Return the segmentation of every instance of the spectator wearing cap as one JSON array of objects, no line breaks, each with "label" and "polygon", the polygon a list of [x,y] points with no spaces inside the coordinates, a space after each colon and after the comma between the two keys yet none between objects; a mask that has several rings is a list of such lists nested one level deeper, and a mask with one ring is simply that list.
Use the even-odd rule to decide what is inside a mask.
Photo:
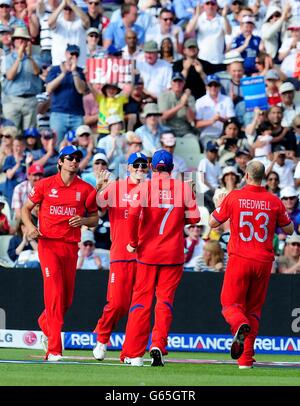
[{"label": "spectator wearing cap", "polygon": [[12,49],[12,37],[13,31],[14,31],[12,27],[3,25],[4,24],[0,24],[0,42],[2,45],[1,51],[0,54],[0,59],[1,61],[4,60],[4,56],[10,53]]},{"label": "spectator wearing cap", "polygon": [[46,87],[47,93],[51,95],[50,118],[50,126],[57,134],[58,146],[63,139],[65,133],[69,130],[76,130],[79,126],[83,124],[84,109],[83,108],[83,96],[86,90],[86,83],[82,68],[78,66],[78,58],[80,54],[80,50],[78,46],[73,44],[68,44],[65,53],[65,61],[58,65],[52,66],[46,78]]},{"label": "spectator wearing cap", "polygon": [[290,127],[292,126],[292,122],[295,116],[299,113],[300,113],[300,104],[295,101],[295,86],[290,81],[286,81],[280,85],[279,90],[280,95],[281,99],[281,104],[280,104],[283,109],[283,116],[281,124],[284,127]]},{"label": "spectator wearing cap", "polygon": [[244,64],[245,74],[248,76],[256,71],[255,60],[260,50],[262,50],[263,44],[260,37],[253,34],[255,26],[255,18],[251,16],[243,16],[241,23],[241,34],[234,38],[231,47],[241,54],[241,56],[244,60]]},{"label": "spectator wearing cap", "polygon": [[300,274],[300,235],[295,233],[286,238],[283,254],[279,256],[276,260],[275,266],[277,270],[277,273],[284,274]]},{"label": "spectator wearing cap", "polygon": [[80,162],[79,167],[81,172],[92,172],[92,166],[93,154],[95,150],[94,140],[92,134],[91,128],[86,125],[80,125],[76,130],[75,135],[78,142],[78,149],[82,152],[83,156]]},{"label": "spectator wearing cap", "polygon": [[2,167],[5,160],[8,155],[12,155],[12,148],[13,140],[17,135],[17,129],[13,126],[7,126],[0,128],[0,142],[1,140],[0,147],[0,186],[4,180],[5,182],[5,176],[2,170]]},{"label": "spectator wearing cap", "polygon": [[23,135],[25,139],[26,143],[26,147],[25,151],[26,153],[30,153],[34,150],[36,150],[40,148],[41,146],[40,138],[40,134],[38,130],[34,127],[33,128],[29,128],[24,130]]},{"label": "spectator wearing cap", "polygon": [[206,60],[215,65],[218,70],[221,70],[219,65],[222,64],[224,57],[224,48],[225,34],[230,35],[231,33],[231,27],[227,17],[228,8],[226,5],[222,10],[222,15],[220,16],[217,12],[218,6],[216,0],[205,0],[203,7],[204,11],[202,13],[202,8],[199,4],[195,9],[194,15],[187,25],[186,28],[186,34],[191,34],[195,28],[197,36],[197,41],[199,49],[199,58]]},{"label": "spectator wearing cap", "polygon": [[185,89],[184,91],[185,80],[184,76],[179,72],[174,72],[172,78],[171,89],[164,92],[158,96],[158,106],[159,110],[162,114],[162,122],[172,130],[178,138],[190,133],[194,135],[195,131],[193,124],[195,119],[195,100],[191,93],[191,89]]},{"label": "spectator wearing cap", "polygon": [[83,69],[86,63],[86,29],[88,29],[90,25],[89,19],[82,9],[75,4],[72,0],[63,0],[59,5],[52,13],[49,17],[48,22],[49,27],[52,31],[52,43],[56,45],[51,48],[52,58],[52,64],[55,66],[59,66],[65,59],[65,52],[68,44],[76,44],[79,48],[77,66]]},{"label": "spectator wearing cap", "polygon": [[112,44],[116,49],[120,50],[126,45],[125,40],[125,36],[126,30],[130,28],[137,33],[138,41],[138,45],[143,45],[145,40],[145,32],[144,28],[136,23],[138,15],[138,10],[137,6],[131,3],[132,4],[122,4],[121,9],[121,20],[115,22],[111,22],[105,30],[103,34],[103,46],[107,49]]},{"label": "spectator wearing cap", "polygon": [[[27,180],[25,180],[16,186],[13,191],[11,207],[14,213],[14,220],[18,221],[21,220],[21,210],[27,199],[35,183],[39,180],[44,177],[44,168],[38,164],[34,163],[28,167],[27,172]],[[37,213],[36,211],[32,214],[37,218]]]},{"label": "spectator wearing cap", "polygon": [[222,173],[220,176],[220,187],[218,187],[215,191],[213,198],[213,201],[216,208],[221,197],[224,197],[233,190],[238,189],[240,179],[240,175],[237,170],[234,166],[227,166],[223,168]]},{"label": "spectator wearing cap", "polygon": [[120,116],[115,114],[108,117],[107,120],[108,128],[110,133],[106,136],[102,138],[98,141],[97,147],[103,149],[109,161],[109,170],[113,171],[114,175],[118,178],[119,172],[119,164],[123,163],[125,152],[126,144],[126,140],[124,135],[122,131],[124,127],[124,122]]},{"label": "spectator wearing cap", "polygon": [[2,96],[3,104],[3,113],[6,118],[14,122],[15,126],[21,131],[26,128],[33,127],[36,125],[36,110],[37,102],[36,95],[41,92],[42,84],[39,76],[40,72],[40,60],[38,56],[32,54],[32,46],[27,28],[17,27],[12,35],[13,45],[13,51],[5,57],[5,76],[3,84]]},{"label": "spectator wearing cap", "polygon": [[169,128],[161,124],[160,120],[161,114],[156,103],[148,103],[144,106],[144,110],[141,116],[144,121],[144,123],[141,127],[137,128],[135,132],[141,137],[143,144],[143,151],[146,156],[151,157],[156,150],[160,147],[160,137],[162,133],[169,129]]},{"label": "spectator wearing cap", "polygon": [[21,27],[26,28],[24,21],[19,19],[11,13],[12,9],[12,0],[0,0],[0,23],[1,25],[8,26],[14,29],[16,27]]},{"label": "spectator wearing cap", "polygon": [[288,20],[290,12],[290,7],[289,3],[286,3],[283,9],[275,5],[270,5],[267,10],[261,29],[261,36],[264,43],[265,49],[267,54],[270,55],[276,64],[280,64],[278,56],[278,52],[281,44],[284,32],[284,25]]},{"label": "spectator wearing cap", "polygon": [[144,93],[148,96],[155,102],[160,94],[164,91],[170,88],[172,75],[172,66],[167,62],[163,60],[159,59],[159,50],[158,46],[156,42],[151,40],[145,43],[144,48],[144,61],[138,61],[136,66],[144,82]]},{"label": "spectator wearing cap", "polygon": [[104,48],[99,45],[99,39],[100,33],[99,29],[94,27],[90,27],[87,31],[86,33],[87,51],[87,58],[96,58],[103,57],[105,52]]},{"label": "spectator wearing cap", "polygon": [[279,187],[282,189],[286,187],[294,184],[294,171],[297,163],[297,159],[293,155],[291,152],[285,150],[283,146],[277,144],[273,155],[273,159],[268,167],[266,167],[266,175],[268,175],[271,171],[275,171],[279,176],[280,182]]},{"label": "spectator wearing cap", "polygon": [[41,137],[41,141],[42,147],[36,151],[32,151],[32,154],[34,163],[41,165],[44,169],[44,176],[47,177],[53,175],[57,173],[57,166],[58,152],[56,148],[57,143],[56,142],[57,135],[51,130],[46,130],[44,129],[40,131]]},{"label": "spectator wearing cap", "polygon": [[[103,170],[107,170],[109,162],[107,157],[104,153],[100,152],[98,152],[93,156],[92,160],[93,164],[92,165],[92,171],[90,172],[85,172],[80,175],[82,179],[90,184],[95,187],[97,182],[97,175],[99,171]],[[110,179],[115,179],[114,175],[111,172]]]},{"label": "spectator wearing cap", "polygon": [[195,105],[196,111],[196,128],[200,129],[200,141],[203,147],[204,147],[209,139],[217,140],[222,133],[224,122],[230,118],[235,116],[234,106],[230,97],[221,94],[220,89],[221,87],[220,80],[217,75],[207,75],[206,87],[207,91],[206,95],[197,100]]},{"label": "spectator wearing cap", "polygon": [[[300,233],[300,218],[299,199],[299,195],[295,188],[291,186],[287,186],[280,190],[280,198],[291,220],[293,221],[294,225],[295,232],[298,234]],[[279,238],[280,240],[284,240],[286,239],[286,235],[280,228],[276,230],[277,234],[279,234]]]},{"label": "spectator wearing cap", "polygon": [[243,62],[244,60],[239,53],[233,50],[226,53],[223,62],[226,66],[226,69],[228,76],[221,79],[221,83],[224,93],[231,98],[234,104],[236,111],[239,111],[242,107],[237,105],[244,101],[241,86],[241,80],[244,75],[244,69]]},{"label": "spectator wearing cap", "polygon": [[300,26],[299,17],[291,19],[288,25],[287,30],[290,35],[286,37],[283,41],[279,50],[279,60],[281,63],[280,68],[283,73],[289,78],[293,78],[295,73],[296,61],[299,50],[297,45],[300,41]]},{"label": "spectator wearing cap", "polygon": [[110,20],[108,16],[104,15],[103,8],[100,0],[87,0],[86,2],[88,7],[87,14],[88,17],[90,22],[90,27],[92,28],[96,28],[99,32],[98,44],[102,47],[103,41],[102,36],[104,31],[109,24]]},{"label": "spectator wearing cap", "polygon": [[102,264],[100,256],[95,252],[95,246],[96,240],[95,242],[94,232],[88,229],[82,232],[81,239],[79,246],[80,248],[78,254],[77,269],[92,270],[98,270],[102,269]]},{"label": "spectator wearing cap", "polygon": [[246,149],[241,148],[237,150],[235,156],[235,165],[234,165],[236,168],[241,177],[241,179],[244,178],[245,173],[248,162],[250,161],[252,157],[250,152]]},{"label": "spectator wearing cap", "polygon": [[183,180],[184,178],[184,173],[188,171],[188,168],[184,159],[174,153],[176,145],[176,138],[175,134],[171,131],[167,131],[167,132],[162,133],[160,138],[161,148],[169,152],[173,157],[173,162],[174,166],[172,171],[171,176],[174,179],[178,178]]},{"label": "spectator wearing cap", "polygon": [[157,23],[152,25],[146,32],[146,41],[155,41],[158,45],[159,48],[164,38],[170,38],[173,44],[174,49],[177,53],[181,54],[183,49],[184,35],[182,28],[178,25],[174,24],[175,17],[174,12],[170,9],[166,8],[162,8],[158,19]]},{"label": "spectator wearing cap", "polygon": [[270,69],[266,74],[265,76],[266,90],[268,100],[268,104],[269,106],[276,105],[280,103],[281,103],[281,98],[279,92],[278,82],[280,81],[280,76],[278,72],[274,69]]},{"label": "spectator wearing cap", "polygon": [[199,48],[196,39],[192,38],[188,38],[184,43],[183,52],[184,57],[173,64],[173,71],[182,73],[186,80],[184,89],[188,87],[191,91],[195,99],[199,98],[205,94],[205,84],[206,74],[211,74],[216,72],[215,66],[206,61],[198,58]]},{"label": "spectator wearing cap", "polygon": [[218,161],[218,152],[219,148],[217,144],[212,141],[208,141],[205,148],[206,152],[205,158],[201,159],[198,168],[198,180],[201,192],[204,193],[204,204],[211,214],[215,207],[212,199],[214,195],[215,191],[219,186],[219,179],[221,175],[221,167]]}]

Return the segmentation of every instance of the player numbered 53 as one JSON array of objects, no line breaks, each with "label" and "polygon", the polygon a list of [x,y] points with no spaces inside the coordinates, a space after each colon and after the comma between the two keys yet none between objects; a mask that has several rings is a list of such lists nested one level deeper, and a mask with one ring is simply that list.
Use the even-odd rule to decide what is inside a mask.
[{"label": "player numbered 53", "polygon": [[[263,212],[258,213],[255,217],[253,211],[240,211],[239,226],[241,228],[243,228],[243,231],[238,233],[240,237],[243,241],[247,242],[251,241],[253,238],[262,243],[266,241],[268,236],[268,230],[267,226],[269,223],[269,217],[267,213]],[[255,231],[259,229],[259,232]]]}]

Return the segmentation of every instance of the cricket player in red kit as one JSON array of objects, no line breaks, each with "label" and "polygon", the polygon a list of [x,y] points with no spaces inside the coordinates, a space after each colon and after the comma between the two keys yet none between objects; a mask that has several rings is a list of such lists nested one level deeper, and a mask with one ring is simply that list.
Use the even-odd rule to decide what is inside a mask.
[{"label": "cricket player in red kit", "polygon": [[[78,255],[78,243],[81,237],[81,226],[95,227],[98,223],[98,208],[96,202],[96,190],[77,176],[80,161],[82,157],[82,152],[74,146],[67,146],[60,151],[58,161],[59,171],[56,175],[48,177],[37,182],[29,195],[29,197],[22,210],[22,219],[28,230],[28,237],[33,238],[38,238],[38,252],[42,270],[44,283],[44,295],[45,309],[37,320],[44,335],[44,346],[47,346],[45,359],[49,361],[59,361],[62,357],[62,350],[61,333],[65,314],[72,302],[74,290],[76,270]],[[38,228],[31,222],[31,211],[37,203],[39,207],[39,226]]]},{"label": "cricket player in red kit", "polygon": [[241,189],[233,191],[226,196],[212,214],[210,220],[210,227],[216,227],[230,219],[230,237],[228,245],[229,258],[224,278],[221,294],[222,313],[229,326],[234,337],[231,348],[231,355],[233,359],[238,359],[239,369],[252,368],[254,360],[254,344],[259,328],[262,307],[265,301],[273,260],[274,262],[273,240],[276,227],[280,227],[288,234],[292,234],[294,229],[293,225],[280,199],[275,195],[268,192],[261,185],[265,172],[265,166],[256,160],[248,164],[245,177],[247,185]]},{"label": "cricket player in red kit", "polygon": [[93,354],[96,359],[102,361],[105,357],[107,346],[111,333],[119,320],[127,314],[129,309],[136,272],[136,256],[128,252],[126,248],[129,240],[128,226],[127,221],[130,202],[134,195],[130,195],[140,182],[144,180],[148,170],[148,163],[147,158],[144,154],[137,152],[130,155],[128,159],[128,167],[129,176],[125,179],[120,179],[110,183],[105,184],[108,180],[109,171],[101,171],[96,187],[99,191],[97,198],[98,205],[103,210],[108,209],[111,231],[110,268],[107,293],[107,303],[94,331],[97,333],[97,344],[93,350]]},{"label": "cricket player in red kit", "polygon": [[152,332],[152,343],[150,349],[150,355],[152,359],[152,366],[164,366],[163,355],[167,354],[167,339],[172,320],[173,304],[175,293],[182,276],[184,260],[184,236],[183,231],[185,223],[193,224],[200,220],[200,214],[192,190],[188,184],[176,179],[171,179],[170,175],[173,168],[173,158],[171,154],[163,149],[154,153],[151,164],[153,171],[151,181],[141,183],[137,189],[138,193],[133,196],[132,206],[130,207],[128,221],[129,237],[128,252],[137,252],[137,271],[125,334],[125,340],[120,357],[121,361],[136,366],[143,366],[143,356],[147,347],[150,329],[151,308],[155,292],[156,297],[155,314],[155,322]]}]

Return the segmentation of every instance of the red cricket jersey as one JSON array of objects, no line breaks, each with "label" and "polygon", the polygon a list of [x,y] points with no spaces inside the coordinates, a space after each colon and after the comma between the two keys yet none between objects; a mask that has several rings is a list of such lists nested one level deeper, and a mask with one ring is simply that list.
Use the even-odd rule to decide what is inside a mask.
[{"label": "red cricket jersey", "polygon": [[120,179],[109,184],[103,191],[99,193],[97,198],[98,204],[101,208],[109,210],[110,232],[110,235],[112,243],[110,251],[110,262],[123,261],[129,261],[136,260],[136,255],[128,252],[126,248],[129,242],[128,223],[127,224],[128,216],[128,212],[132,198],[131,194],[130,194],[137,185],[131,181],[130,177],[124,179]]},{"label": "red cricket jersey", "polygon": [[97,212],[96,196],[95,189],[89,184],[77,176],[69,186],[66,186],[62,180],[59,172],[58,174],[43,179],[37,182],[29,195],[29,199],[36,204],[40,204],[39,213],[39,228],[42,234],[42,238],[58,239],[72,243],[79,242],[81,238],[81,231],[80,227],[71,227],[69,224],[69,219],[77,215],[82,216]]},{"label": "red cricket jersey", "polygon": [[283,227],[289,224],[291,221],[281,200],[275,195],[269,192],[262,186],[248,185],[239,190],[235,190],[228,194],[220,205],[212,214],[217,221],[223,223],[230,218],[230,239],[228,245],[228,255],[232,254],[256,261],[267,262],[274,260],[273,240],[276,227]]},{"label": "red cricket jersey", "polygon": [[151,181],[140,184],[138,189],[138,195],[135,190],[132,206],[129,210],[128,226],[130,235],[129,243],[133,246],[137,246],[137,260],[145,264],[162,265],[180,265],[184,263],[184,235],[183,230],[186,223],[197,223],[200,219],[200,213],[195,200],[195,197],[189,185],[179,180],[173,179],[166,173],[158,173],[154,172]]}]

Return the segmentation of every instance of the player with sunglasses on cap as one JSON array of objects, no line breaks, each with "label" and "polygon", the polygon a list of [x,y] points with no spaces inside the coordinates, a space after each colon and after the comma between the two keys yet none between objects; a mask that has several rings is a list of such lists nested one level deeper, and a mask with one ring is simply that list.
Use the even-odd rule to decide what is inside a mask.
[{"label": "player with sunglasses on cap", "polygon": [[[80,161],[82,157],[82,152],[72,145],[63,148],[59,153],[57,174],[37,182],[31,192],[28,199],[22,209],[22,219],[28,231],[28,238],[38,238],[38,250],[44,281],[44,294],[45,308],[38,320],[39,326],[43,332],[42,343],[46,353],[45,360],[56,362],[62,360],[62,350],[61,333],[64,321],[64,315],[71,305],[74,292],[76,268],[78,253],[78,243],[81,238],[81,226],[93,227],[98,224],[98,209],[96,203],[95,189],[77,176]],[[39,224],[37,228],[33,223],[31,217],[31,211],[39,203]]]},{"label": "player with sunglasses on cap", "polygon": [[100,169],[96,188],[98,191],[97,202],[102,211],[109,210],[109,216],[111,231],[110,270],[107,294],[107,303],[94,331],[97,335],[97,344],[93,350],[93,354],[96,359],[100,361],[105,358],[107,347],[111,333],[120,319],[128,313],[136,271],[136,257],[127,251],[126,246],[129,239],[127,219],[129,207],[134,196],[133,190],[138,184],[144,180],[148,170],[148,164],[147,157],[138,151],[129,155],[127,168],[129,175],[126,179],[121,179],[111,182],[109,181],[110,171]]}]

